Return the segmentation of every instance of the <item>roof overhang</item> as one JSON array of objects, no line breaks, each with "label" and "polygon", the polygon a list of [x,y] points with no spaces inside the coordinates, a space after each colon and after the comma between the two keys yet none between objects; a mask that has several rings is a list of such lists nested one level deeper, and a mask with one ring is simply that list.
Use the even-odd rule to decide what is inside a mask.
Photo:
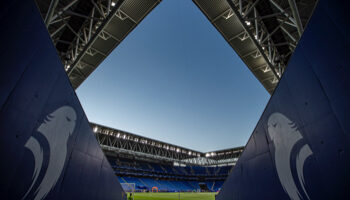
[{"label": "roof overhang", "polygon": [[270,94],[273,92],[290,58],[311,15],[316,4],[317,0],[244,0],[192,0],[215,27],[243,61],[249,69],[261,83]]},{"label": "roof overhang", "polygon": [[75,0],[71,1],[65,0],[53,0],[49,1],[41,0],[36,0],[49,32],[64,65],[73,87],[76,89],[123,40],[151,11],[155,7],[159,4],[161,0],[149,0],[145,1],[133,0],[94,0],[90,1],[82,0]]},{"label": "roof overhang", "polygon": [[94,123],[90,123],[91,126],[100,145],[105,151],[112,152],[119,154],[127,154],[134,157],[144,158],[167,161],[168,162],[174,162],[183,164],[206,165],[214,165],[234,163],[236,162],[243,151],[244,147],[239,147],[215,151],[209,152],[202,152],[187,148],[172,144],[149,138],[132,133],[112,128]]},{"label": "roof overhang", "polygon": [[[241,58],[246,65],[269,93],[273,92],[306,26],[316,4],[318,0],[192,0]],[[74,88],[78,87],[142,20],[159,4],[161,0],[149,0],[145,1],[135,0],[93,0],[89,1],[81,0],[53,0],[49,1],[37,0],[38,5],[53,40]]]}]

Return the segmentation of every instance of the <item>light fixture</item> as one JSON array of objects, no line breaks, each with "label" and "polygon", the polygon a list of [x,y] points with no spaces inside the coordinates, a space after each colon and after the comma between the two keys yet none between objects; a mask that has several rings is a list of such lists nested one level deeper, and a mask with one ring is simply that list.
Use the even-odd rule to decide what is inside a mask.
[{"label": "light fixture", "polygon": [[117,4],[114,2],[112,2],[111,5],[113,7]]},{"label": "light fixture", "polygon": [[231,9],[230,9],[226,16],[223,17],[227,20],[233,16],[234,14],[233,10]]}]

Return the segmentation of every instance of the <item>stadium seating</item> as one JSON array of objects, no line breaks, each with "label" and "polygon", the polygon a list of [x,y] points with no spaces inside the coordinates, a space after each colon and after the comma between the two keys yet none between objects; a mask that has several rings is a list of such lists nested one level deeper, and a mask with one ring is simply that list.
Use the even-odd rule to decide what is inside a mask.
[{"label": "stadium seating", "polygon": [[232,168],[232,166],[213,166],[209,167],[197,166],[174,166],[170,163],[157,163],[121,158],[116,158],[108,156],[108,159],[116,174],[121,183],[135,183],[135,191],[151,191],[153,187],[157,187],[158,191],[165,192],[192,191],[199,191],[200,189],[199,183],[207,185],[209,191],[218,191]]}]

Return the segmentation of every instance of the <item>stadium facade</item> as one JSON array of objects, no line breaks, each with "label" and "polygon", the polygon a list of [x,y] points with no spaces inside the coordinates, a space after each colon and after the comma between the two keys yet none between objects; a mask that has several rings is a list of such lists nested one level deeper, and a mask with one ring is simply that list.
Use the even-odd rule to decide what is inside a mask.
[{"label": "stadium facade", "polygon": [[[115,1],[54,0],[50,1],[15,1],[5,0],[0,2],[0,23],[2,28],[0,40],[0,56],[2,61],[0,71],[0,154],[3,161],[0,167],[1,199],[126,199],[125,193],[114,174],[118,173],[120,181],[134,182],[145,188],[158,183],[161,190],[187,190],[196,189],[192,183],[206,183],[222,181],[230,170],[220,172],[234,155],[231,150],[203,153],[95,124],[90,125],[74,91],[101,62],[160,1],[119,0]],[[347,58],[350,48],[350,23],[349,2],[338,0],[300,1],[292,0],[226,0],[193,0],[196,4],[236,51],[249,68],[272,96],[263,114],[235,166],[225,181],[216,199],[220,200],[239,199],[347,199],[350,186],[350,129],[349,125],[350,101],[350,68]],[[100,143],[105,150],[107,158],[100,147]],[[121,140],[118,133],[123,135]]]}]

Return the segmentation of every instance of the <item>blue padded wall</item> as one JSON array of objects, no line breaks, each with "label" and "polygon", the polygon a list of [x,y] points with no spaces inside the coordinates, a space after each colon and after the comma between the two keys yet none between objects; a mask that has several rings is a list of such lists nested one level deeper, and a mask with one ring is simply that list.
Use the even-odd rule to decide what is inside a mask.
[{"label": "blue padded wall", "polygon": [[339,0],[320,0],[279,84],[269,102],[248,142],[242,155],[217,196],[216,200],[279,199],[291,199],[295,200],[304,199],[349,199],[350,183],[350,80],[350,65],[347,59],[350,54],[350,14],[348,10],[350,2]]},{"label": "blue padded wall", "polygon": [[1,0],[0,5],[0,57],[1,61],[0,74],[0,157],[1,161],[0,168],[0,199],[127,199],[114,173],[94,136],[84,112],[65,72],[47,31],[39,12],[33,0]]}]

